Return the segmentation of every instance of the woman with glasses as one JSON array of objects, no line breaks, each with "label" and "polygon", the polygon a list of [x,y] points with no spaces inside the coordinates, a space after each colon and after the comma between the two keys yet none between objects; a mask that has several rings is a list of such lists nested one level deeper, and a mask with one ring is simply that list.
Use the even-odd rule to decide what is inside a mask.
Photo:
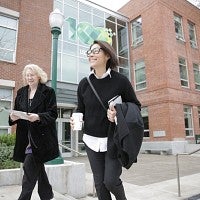
[{"label": "woman with glasses", "polygon": [[[83,140],[85,144],[87,153],[93,174],[97,195],[99,200],[111,200],[111,193],[115,196],[116,200],[126,200],[126,197],[120,176],[122,172],[122,166],[117,157],[111,157],[107,150],[108,132],[110,126],[115,126],[115,121],[116,111],[113,105],[109,107],[108,101],[116,96],[121,96],[122,102],[133,102],[140,107],[140,103],[137,98],[130,82],[126,77],[116,71],[115,70],[118,65],[118,59],[113,47],[106,42],[102,41],[94,41],[87,53],[87,54],[91,69],[91,73],[89,78],[104,105],[108,109],[106,111],[98,100],[88,82],[87,78],[83,78],[79,83],[77,92],[78,98],[78,103],[77,112],[83,113],[84,127],[84,131]],[[72,117],[70,121],[72,129],[74,126],[74,121]]]}]

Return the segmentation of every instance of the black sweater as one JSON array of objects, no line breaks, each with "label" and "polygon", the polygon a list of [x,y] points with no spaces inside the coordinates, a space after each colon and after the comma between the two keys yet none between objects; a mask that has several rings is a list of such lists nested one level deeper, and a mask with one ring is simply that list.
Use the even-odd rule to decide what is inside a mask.
[{"label": "black sweater", "polygon": [[[108,128],[110,123],[107,117],[107,114],[93,92],[87,80],[87,78],[83,78],[79,84],[77,93],[78,97],[78,103],[77,112],[82,112],[84,116],[84,132],[89,135],[97,137],[107,137]],[[121,95],[123,102],[132,102],[140,107],[141,105],[137,98],[130,82],[125,76],[115,71],[111,70],[111,78],[109,75],[102,79],[97,79],[94,74],[91,74],[89,78],[106,108],[108,108],[108,101],[112,98],[117,95]]]}]

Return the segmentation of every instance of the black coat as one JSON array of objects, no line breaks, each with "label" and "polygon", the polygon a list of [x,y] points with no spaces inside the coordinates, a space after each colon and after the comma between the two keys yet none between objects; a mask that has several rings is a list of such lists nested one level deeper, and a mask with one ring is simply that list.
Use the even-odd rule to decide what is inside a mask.
[{"label": "black coat", "polygon": [[13,158],[16,161],[20,162],[24,162],[25,156],[25,150],[28,144],[28,129],[31,137],[30,141],[32,149],[32,153],[37,160],[43,163],[53,159],[59,156],[59,152],[57,134],[56,127],[57,111],[56,96],[54,90],[44,84],[39,84],[31,104],[28,111],[28,90],[29,86],[25,86],[18,90],[17,95],[15,101],[15,110],[38,114],[40,118],[40,121],[32,122],[25,120],[20,119],[13,122],[9,119],[9,125],[17,124],[16,133],[16,139]]},{"label": "black coat", "polygon": [[[116,105],[117,117],[117,125],[114,130],[114,131],[110,129],[108,139],[108,151],[112,157],[113,156],[118,157],[118,158],[122,164],[122,166],[126,168],[126,169],[130,168],[133,163],[137,161],[137,157],[141,147],[143,138],[144,128],[143,120],[140,111],[139,107],[135,104],[130,102],[125,102],[127,103],[118,104]],[[113,132],[112,134],[111,136],[111,132]]]}]

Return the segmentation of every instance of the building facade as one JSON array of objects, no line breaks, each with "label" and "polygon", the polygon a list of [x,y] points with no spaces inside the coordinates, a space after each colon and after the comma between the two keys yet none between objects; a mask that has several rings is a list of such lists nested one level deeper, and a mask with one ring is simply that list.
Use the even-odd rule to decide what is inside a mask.
[{"label": "building facade", "polygon": [[[90,73],[90,68],[85,53],[94,39],[107,40],[116,50],[120,63],[118,71],[128,77],[131,81],[138,97],[142,104],[142,114],[145,126],[145,133],[144,142],[184,141],[191,143],[195,143],[195,135],[200,134],[200,53],[199,49],[200,39],[200,10],[185,0],[151,0],[147,1],[131,0],[116,13],[86,0],[45,0],[41,1],[19,0],[1,0],[0,7],[0,128],[0,134],[15,132],[8,125],[7,121],[10,109],[12,109],[17,90],[23,85],[21,73],[25,65],[31,63],[38,64],[47,72],[49,79],[48,84],[51,85],[51,71],[52,37],[48,19],[51,12],[57,7],[64,15],[64,23],[58,43],[57,90],[58,112],[57,126],[59,141],[71,148],[80,151],[84,151],[84,146],[82,142],[82,132],[71,134],[69,119],[77,104],[76,92],[79,81]],[[73,151],[61,149],[62,156],[73,156]]]},{"label": "building facade", "polygon": [[133,83],[138,97],[141,101],[143,106],[142,110],[145,124],[145,136],[144,141],[186,141],[189,143],[195,143],[195,135],[200,134],[200,51],[199,47],[200,43],[200,10],[189,2],[184,0],[153,0],[145,1],[135,0],[128,3],[119,10],[129,18],[130,22],[129,36],[131,43],[130,51],[131,71]]}]

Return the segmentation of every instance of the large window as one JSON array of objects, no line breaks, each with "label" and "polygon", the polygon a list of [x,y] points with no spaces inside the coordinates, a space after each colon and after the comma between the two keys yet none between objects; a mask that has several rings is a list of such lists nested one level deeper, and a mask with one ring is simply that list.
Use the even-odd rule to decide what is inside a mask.
[{"label": "large window", "polygon": [[181,86],[185,87],[189,87],[188,79],[188,75],[186,61],[184,58],[179,58],[179,66],[180,74]]},{"label": "large window", "polygon": [[179,40],[184,40],[183,30],[182,23],[182,17],[178,15],[175,14],[174,16],[174,20],[175,28],[176,38]]},{"label": "large window", "polygon": [[9,128],[10,128],[8,124],[9,109],[10,110],[11,109],[12,99],[13,98],[12,89],[2,88],[0,88],[0,134],[5,134],[9,132]]},{"label": "large window", "polygon": [[75,83],[79,83],[79,81],[90,73],[90,68],[86,52],[94,40],[104,40],[110,43],[116,51],[119,59],[120,65],[117,70],[121,73],[130,78],[130,66],[128,50],[129,49],[128,34],[128,19],[121,15],[112,12],[92,4],[92,3],[88,1],[60,0],[54,0],[54,9],[57,8],[64,13],[65,18],[63,27],[61,35],[59,36],[58,51],[58,81],[64,82]]},{"label": "large window", "polygon": [[141,90],[146,88],[146,76],[145,69],[145,65],[144,61],[140,61],[136,63],[135,64],[135,84],[136,90]]},{"label": "large window", "polygon": [[117,30],[118,48],[118,55],[120,64],[119,67],[119,72],[123,74],[124,75],[129,78],[129,73],[130,69],[129,67],[129,63],[128,42],[128,35],[127,26],[126,22],[119,20],[117,20]]},{"label": "large window", "polygon": [[197,48],[197,43],[196,39],[195,26],[193,23],[189,22],[188,23],[189,34],[190,44],[192,48]]},{"label": "large window", "polygon": [[18,19],[13,17],[8,16],[1,13],[0,14],[0,60],[11,62],[15,62],[16,60],[16,49],[17,35],[18,23]]},{"label": "large window", "polygon": [[144,137],[149,137],[150,136],[149,131],[149,121],[148,112],[148,108],[147,107],[143,107],[142,109],[141,107],[141,114],[143,119],[144,127]]},{"label": "large window", "polygon": [[142,18],[140,17],[138,18],[132,21],[134,22],[131,23],[132,27],[132,41],[133,47],[135,47],[141,44],[142,44],[143,40],[142,27]]},{"label": "large window", "polygon": [[195,89],[200,90],[200,68],[198,64],[193,63],[194,78],[195,84]]},{"label": "large window", "polygon": [[185,126],[185,130],[186,136],[194,136],[193,122],[192,117],[192,107],[187,105],[184,105],[184,116]]}]

